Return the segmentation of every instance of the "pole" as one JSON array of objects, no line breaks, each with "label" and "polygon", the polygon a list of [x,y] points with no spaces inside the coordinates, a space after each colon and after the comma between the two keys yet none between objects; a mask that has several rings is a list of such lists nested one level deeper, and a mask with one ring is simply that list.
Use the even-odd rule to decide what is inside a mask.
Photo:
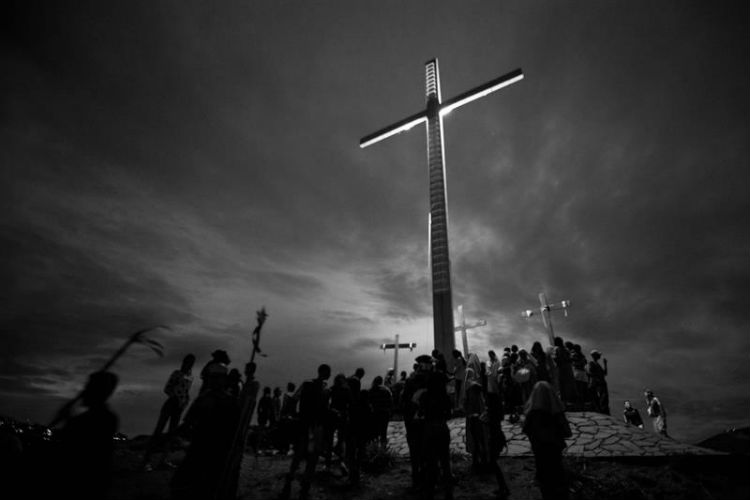
[{"label": "pole", "polygon": [[552,323],[550,311],[550,307],[547,302],[546,295],[540,292],[539,297],[542,310],[543,320],[547,329],[549,338],[550,346],[554,346],[554,331]]},{"label": "pole", "polygon": [[394,358],[394,362],[393,366],[394,374],[395,377],[398,377],[398,360],[399,338],[399,334],[396,334],[395,337]]}]

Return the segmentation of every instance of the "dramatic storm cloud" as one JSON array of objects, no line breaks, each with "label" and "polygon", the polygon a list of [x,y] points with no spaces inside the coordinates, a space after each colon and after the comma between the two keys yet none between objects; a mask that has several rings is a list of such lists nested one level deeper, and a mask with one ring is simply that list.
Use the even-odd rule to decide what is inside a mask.
[{"label": "dramatic storm cloud", "polygon": [[[162,399],[161,386],[186,352],[196,353],[199,369],[214,349],[227,349],[236,367],[248,359],[256,309],[268,308],[258,375],[263,385],[278,386],[312,376],[318,363],[330,362],[335,373],[365,366],[368,380],[390,367],[393,357],[377,347],[396,334],[425,352],[433,348],[427,225],[428,200],[425,134],[419,127],[361,151],[359,138],[424,108],[424,61],[439,57],[444,99],[519,67],[526,79],[444,117],[454,305],[463,304],[468,321],[487,320],[487,326],[469,332],[469,348],[483,353],[514,343],[526,347],[547,336],[539,318],[521,319],[520,311],[538,306],[538,293],[574,303],[567,316],[553,315],[556,333],[608,357],[613,411],[619,411],[623,399],[639,400],[644,387],[654,388],[670,412],[671,434],[692,441],[749,421],[748,307],[750,286],[750,34],[746,2],[403,2],[272,2],[202,2],[52,3],[22,2],[3,11],[0,128],[0,255],[2,259],[0,413],[43,421],[135,330],[160,323],[171,327],[151,334],[167,348],[162,360],[138,345],[115,365],[122,382],[113,400],[127,434],[149,432]],[[417,353],[402,353],[400,367],[408,367]]]}]

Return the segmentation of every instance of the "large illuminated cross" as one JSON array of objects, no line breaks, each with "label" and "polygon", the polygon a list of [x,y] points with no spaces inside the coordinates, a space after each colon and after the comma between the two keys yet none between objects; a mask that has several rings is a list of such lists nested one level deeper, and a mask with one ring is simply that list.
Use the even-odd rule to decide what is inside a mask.
[{"label": "large illuminated cross", "polygon": [[426,109],[382,129],[361,139],[359,147],[363,148],[418,125],[426,122],[430,202],[430,237],[433,302],[434,346],[445,355],[447,362],[453,363],[450,354],[455,347],[448,237],[447,197],[446,190],[442,122],[445,115],[457,108],[523,79],[522,69],[518,69],[461,94],[444,102],[441,98],[439,72],[437,58],[426,62]]}]

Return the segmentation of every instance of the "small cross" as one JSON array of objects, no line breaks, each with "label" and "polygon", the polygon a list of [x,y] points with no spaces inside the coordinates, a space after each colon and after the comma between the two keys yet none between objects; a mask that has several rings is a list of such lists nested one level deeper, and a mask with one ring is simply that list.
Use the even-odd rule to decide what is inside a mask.
[{"label": "small cross", "polygon": [[[550,345],[554,347],[554,332],[551,319],[550,310],[563,310],[566,317],[567,317],[567,309],[571,306],[571,302],[568,300],[564,300],[556,304],[551,304],[547,303],[546,295],[540,292],[539,297],[541,305],[540,310],[545,327],[547,327],[549,337]],[[527,310],[521,313],[524,318],[529,318],[535,314],[533,310]]]},{"label": "small cross", "polygon": [[401,348],[407,348],[411,351],[418,345],[415,343],[399,343],[399,336],[397,333],[395,336],[395,342],[391,344],[381,344],[380,348],[384,351],[388,349],[394,349],[394,363],[393,368],[395,376],[398,377],[398,350]]}]

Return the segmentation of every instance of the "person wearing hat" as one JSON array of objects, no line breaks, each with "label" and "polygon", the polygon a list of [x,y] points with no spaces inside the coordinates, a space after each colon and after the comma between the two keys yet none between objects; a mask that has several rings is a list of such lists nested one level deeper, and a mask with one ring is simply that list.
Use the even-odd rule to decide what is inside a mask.
[{"label": "person wearing hat", "polygon": [[652,390],[646,389],[644,393],[647,405],[647,412],[650,418],[651,417],[654,431],[668,438],[667,429],[666,412],[663,406],[659,400],[654,394]]},{"label": "person wearing hat", "polygon": [[[589,389],[593,399],[594,407],[595,411],[608,415],[610,414],[608,388],[606,378],[608,371],[606,358],[602,358],[601,353],[595,349],[590,352],[592,360],[587,364],[587,371],[589,378]],[[603,365],[599,364],[599,359],[602,359]]]}]

